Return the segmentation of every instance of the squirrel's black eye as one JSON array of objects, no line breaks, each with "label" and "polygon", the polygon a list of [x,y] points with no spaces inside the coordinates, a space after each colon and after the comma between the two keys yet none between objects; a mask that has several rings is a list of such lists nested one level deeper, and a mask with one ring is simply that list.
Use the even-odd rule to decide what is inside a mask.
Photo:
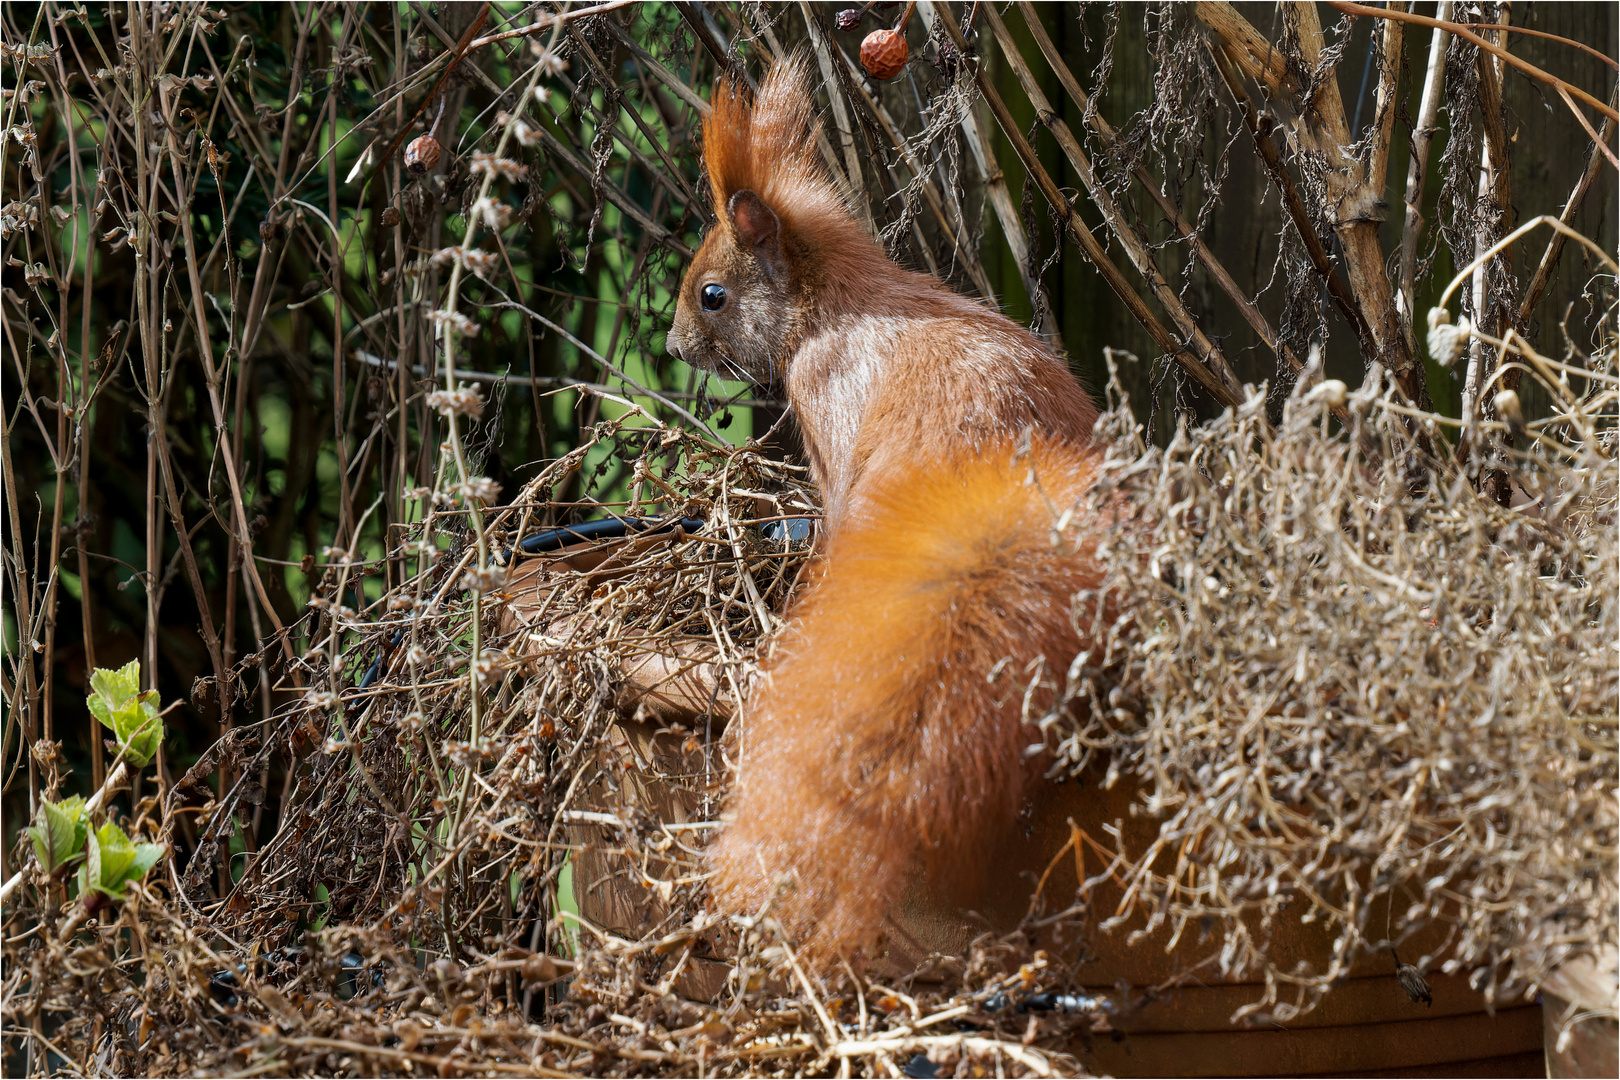
[{"label": "squirrel's black eye", "polygon": [[722,308],[726,302],[726,290],[722,285],[710,283],[702,287],[700,294],[701,304],[704,310],[711,311],[716,311]]}]

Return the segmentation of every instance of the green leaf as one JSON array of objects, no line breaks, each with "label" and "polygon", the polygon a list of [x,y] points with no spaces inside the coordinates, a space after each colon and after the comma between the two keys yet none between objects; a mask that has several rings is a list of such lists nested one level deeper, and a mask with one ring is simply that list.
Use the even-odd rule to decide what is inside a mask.
[{"label": "green leaf", "polygon": [[80,897],[89,901],[92,891],[113,900],[123,900],[127,895],[129,883],[140,879],[161,859],[166,849],[163,845],[133,842],[117,825],[109,822],[88,837],[86,863],[79,870]]},{"label": "green leaf", "polygon": [[79,895],[82,901],[90,902],[93,893],[101,892],[100,883],[101,860],[99,843],[95,834],[90,834],[87,839],[86,862],[79,867],[78,875]]},{"label": "green leaf", "polygon": [[110,729],[115,727],[111,712],[104,699],[97,695],[92,695],[86,699],[88,707],[97,720]]},{"label": "green leaf", "polygon": [[39,864],[47,873],[54,873],[73,859],[86,842],[87,827],[83,798],[75,796],[58,804],[42,800],[35,824],[26,830],[32,841],[35,854]]},{"label": "green leaf", "polygon": [[138,699],[133,708],[117,714],[115,718],[121,721],[118,736],[125,749],[126,758],[137,767],[143,767],[155,757],[165,734],[156,703],[158,696],[157,691],[149,691]]},{"label": "green leaf", "polygon": [[166,849],[164,845],[140,842],[135,844],[135,857],[126,875],[127,880],[132,881],[141,879],[165,855]]},{"label": "green leaf", "polygon": [[104,886],[121,882],[125,879],[125,873],[134,861],[135,853],[134,845],[127,835],[115,824],[108,822],[95,833],[95,849],[98,853],[98,879]]},{"label": "green leaf", "polygon": [[91,676],[93,695],[87,698],[87,705],[99,722],[113,731],[126,759],[137,768],[144,767],[156,754],[164,735],[158,691],[139,691],[140,661],[132,661],[120,669],[96,669]]},{"label": "green leaf", "polygon": [[140,673],[140,660],[133,660],[119,669],[96,668],[92,673],[90,683],[95,696],[103,701],[108,709],[117,709],[139,693]]}]

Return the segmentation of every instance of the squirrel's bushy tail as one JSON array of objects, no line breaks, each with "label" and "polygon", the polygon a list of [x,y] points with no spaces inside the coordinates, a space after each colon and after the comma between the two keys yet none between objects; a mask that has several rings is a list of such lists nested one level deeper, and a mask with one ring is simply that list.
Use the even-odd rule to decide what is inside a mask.
[{"label": "squirrel's bushy tail", "polygon": [[911,877],[919,872],[944,891],[970,879],[994,830],[1013,821],[1024,783],[1023,748],[1036,739],[1020,720],[1027,664],[1042,656],[1059,680],[1081,644],[1071,613],[1074,593],[1096,585],[1095,530],[1081,527],[1054,534],[1055,517],[1075,505],[1091,483],[1097,457],[1089,451],[1038,440],[1022,454],[1009,442],[989,445],[974,460],[920,465],[907,476],[872,483],[832,537],[819,578],[797,605],[767,674],[745,711],[739,781],[730,805],[732,819],[711,853],[716,898],[730,911],[755,912],[791,877],[771,908],[812,957],[824,959],[872,947]]}]

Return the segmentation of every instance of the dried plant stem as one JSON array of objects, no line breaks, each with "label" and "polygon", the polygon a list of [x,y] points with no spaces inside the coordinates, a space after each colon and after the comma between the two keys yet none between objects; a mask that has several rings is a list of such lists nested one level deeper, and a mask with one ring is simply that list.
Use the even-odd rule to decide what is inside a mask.
[{"label": "dried plant stem", "polygon": [[[1374,121],[1377,131],[1373,140],[1367,182],[1368,187],[1381,198],[1387,187],[1387,175],[1396,115],[1396,104],[1403,59],[1404,25],[1396,19],[1383,22],[1379,54],[1378,84],[1376,88]],[[1404,11],[1408,5],[1402,0],[1394,0],[1388,6],[1393,11]],[[1352,138],[1360,134],[1352,131]]]},{"label": "dried plant stem", "polygon": [[[1045,285],[1031,272],[1030,247],[1031,242],[1010,192],[1006,178],[974,109],[970,107],[962,110],[960,125],[966,143],[985,188],[989,200],[1032,307],[1038,310],[1050,309],[1050,303],[1039,302],[1047,293]],[[923,0],[918,9],[925,25],[931,29],[939,19],[939,11],[930,0]],[[1055,321],[1048,316],[1041,325],[1040,332],[1061,347],[1061,339],[1057,337]]]},{"label": "dried plant stem", "polygon": [[1523,224],[1475,256],[1474,260],[1459,270],[1441,294],[1436,306],[1444,308],[1461,285],[1472,280],[1472,275],[1485,263],[1525,234],[1542,225],[1550,226],[1555,233],[1582,244],[1613,274],[1620,274],[1620,266],[1612,255],[1586,237],[1576,231],[1560,218],[1542,215]]},{"label": "dried plant stem", "polygon": [[[79,600],[86,669],[96,669],[95,628],[87,538],[90,496],[88,429],[91,419],[90,406],[99,387],[90,367],[95,354],[92,324],[93,304],[82,304],[79,351],[79,388],[70,396],[74,401],[73,463],[78,506],[73,545],[81,588]],[[89,204],[91,193],[84,189],[85,180],[77,144],[80,119],[77,110],[69,106],[65,92],[60,102],[60,115],[74,145],[69,155],[72,205]],[[92,716],[89,742],[91,746],[91,786],[99,789],[105,777],[104,750]],[[86,257],[82,269],[82,296],[93,295],[97,259]],[[65,88],[68,82],[66,64],[60,51],[55,56],[55,79],[58,86]],[[72,249],[76,258],[79,246],[79,219],[75,216]],[[60,49],[57,24],[53,19],[49,24],[53,48]],[[65,309],[69,293],[64,289],[61,297]],[[71,279],[71,268],[62,278]]]},{"label": "dried plant stem", "polygon": [[470,49],[478,49],[493,43],[536,34],[544,30],[552,29],[571,21],[616,10],[634,4],[638,0],[608,0],[610,1],[546,16],[526,25],[477,38],[471,42]]},{"label": "dried plant stem", "polygon": [[[1555,230],[1555,234],[1550,241],[1522,298],[1515,322],[1520,326],[1528,326],[1536,307],[1542,298],[1560,259],[1566,236],[1562,230]],[[1601,146],[1614,138],[1617,125],[1613,119],[1605,119],[1600,143],[1593,146],[1585,169],[1567,199],[1558,219],[1566,227],[1571,225],[1602,167],[1603,161],[1599,151]],[[1508,388],[1515,389],[1519,380],[1515,375],[1508,384]]]},{"label": "dried plant stem", "polygon": [[699,42],[706,50],[716,63],[718,68],[723,69],[732,63],[732,58],[728,53],[725,43],[716,36],[706,19],[706,13],[697,5],[686,0],[675,0],[675,6]]},{"label": "dried plant stem", "polygon": [[[1224,406],[1235,407],[1242,401],[1242,387],[1217,353],[1199,355],[1189,350],[1164,327],[1114,264],[1042,165],[981,66],[974,69],[980,91],[1017,156],[1066,226],[1087,258],[1163,351]],[[967,45],[949,12],[936,7],[937,17],[958,48],[966,53]]]},{"label": "dried plant stem", "polygon": [[[1238,393],[1242,388],[1223,353],[1208,337],[1158,268],[1142,239],[1126,220],[1106,187],[1098,179],[1084,151],[1065,122],[1056,114],[994,7],[986,6],[984,15],[1006,59],[1044,126],[1051,132],[1062,151],[1081,178],[1113,237],[1121,246],[1154,297],[1170,316],[1183,340],[1191,343],[1192,349],[1205,365],[1231,390]],[[1273,333],[1269,342],[1275,349],[1275,337]]]},{"label": "dried plant stem", "polygon": [[[831,93],[830,97],[834,128],[842,154],[845,180],[857,206],[862,208],[863,222],[869,234],[876,234],[870,211],[870,203],[866,196],[865,181],[856,144],[856,132],[843,94]],[[805,0],[800,0],[798,7],[807,27],[822,76],[829,86],[839,85],[831,44],[827,39],[818,20]]]},{"label": "dried plant stem", "polygon": [[[900,126],[881,101],[870,96],[858,78],[852,77],[848,85],[876,120],[893,147],[900,155],[942,233],[952,243],[952,256],[963,264],[970,279],[981,296],[992,297],[995,292],[969,235],[959,200],[946,184],[936,185],[926,163],[920,159],[904,135]],[[847,54],[840,47],[838,56],[844,70],[853,76],[859,73]],[[933,261],[927,245],[922,244],[924,255]],[[951,213],[947,216],[947,202]]]},{"label": "dried plant stem", "polygon": [[1308,209],[1271,139],[1272,119],[1259,114],[1243,86],[1229,50],[1217,43],[1209,43],[1210,54],[1243,119],[1270,178],[1276,186],[1306,253],[1327,291],[1356,334],[1364,356],[1376,355],[1377,346],[1354,298],[1317,234]]},{"label": "dried plant stem", "polygon": [[[1481,151],[1477,197],[1482,210],[1475,215],[1479,223],[1475,235],[1475,265],[1471,285],[1471,304],[1474,322],[1489,334],[1505,330],[1504,321],[1511,317],[1509,298],[1492,296],[1488,284],[1488,265],[1481,253],[1494,249],[1510,212],[1508,141],[1503,121],[1501,83],[1503,64],[1499,53],[1496,57],[1482,50],[1476,53],[1479,81],[1479,105],[1485,137]],[[1480,416],[1480,385],[1484,378],[1485,346],[1477,336],[1470,341],[1468,362],[1462,396],[1462,418],[1470,434],[1474,420],[1490,418]],[[1499,21],[1505,24],[1511,16],[1511,4],[1499,5]]]},{"label": "dried plant stem", "polygon": [[[38,764],[30,749],[38,737],[37,691],[34,665],[31,661],[20,665],[20,678],[14,676],[12,685],[4,688],[10,697],[4,719],[4,739],[0,741],[0,750],[9,751],[12,733],[17,733],[21,756],[25,759],[29,784],[29,813],[37,812],[39,797]],[[28,565],[23,545],[26,534],[22,531],[17,498],[6,498],[7,512],[11,528],[12,548],[8,555],[11,594],[17,607],[19,640],[28,641],[35,627],[34,592],[25,569]],[[13,431],[16,421],[10,420],[8,410],[0,413],[0,467],[8,493],[18,491],[11,451]],[[7,334],[11,347],[15,351],[15,336]]]},{"label": "dried plant stem", "polygon": [[621,27],[614,21],[609,20],[604,23],[620,44],[636,58],[637,63],[641,65],[686,105],[696,111],[701,117],[707,118],[713,109],[706,100],[696,94],[690,86],[638,43]]},{"label": "dried plant stem", "polygon": [[[1308,118],[1293,110],[1284,118],[1284,129],[1297,156],[1308,157],[1318,164],[1323,190],[1318,210],[1339,238],[1347,283],[1375,347],[1363,352],[1367,363],[1379,362],[1389,369],[1408,398],[1424,410],[1430,406],[1424,369],[1397,318],[1378,233],[1383,192],[1370,187],[1367,167],[1351,155],[1352,138],[1337,85],[1329,71],[1313,89]],[[1297,90],[1285,74],[1280,51],[1245,20],[1229,3],[1197,2],[1194,15],[1227,43],[1229,59],[1248,77],[1278,96],[1292,96]],[[1283,11],[1295,33],[1300,61],[1308,71],[1317,71],[1323,34],[1314,4],[1286,3]]]},{"label": "dried plant stem", "polygon": [[[480,499],[471,489],[472,476],[459,424],[459,411],[453,407],[445,410],[446,443],[454,460],[463,501],[466,506],[477,552],[474,583],[471,589],[471,646],[467,669],[467,698],[469,709],[469,742],[476,752],[482,743],[483,695],[483,603],[486,580],[490,572],[490,551]],[[441,322],[440,331],[444,362],[444,385],[452,395],[460,392],[455,363],[459,332],[450,318]],[[449,835],[454,840],[459,834],[463,813],[475,766],[475,758],[468,761],[459,793]],[[459,259],[453,264],[443,309],[456,315],[466,263]],[[518,100],[517,111],[525,109],[545,68],[537,62]],[[480,211],[475,211],[468,221],[462,247],[470,250],[481,222]],[[487,203],[496,172],[485,172],[474,206],[481,207]],[[495,158],[503,157],[513,132],[509,123],[502,132],[495,151]],[[552,28],[551,44],[553,48],[564,24],[558,20]],[[490,232],[499,232],[490,222]]]},{"label": "dried plant stem", "polygon": [[[1364,167],[1345,156],[1355,136],[1349,130],[1336,79],[1328,72],[1313,98],[1314,114],[1320,118],[1320,126],[1291,125],[1289,131],[1300,136],[1300,142],[1333,164],[1323,175],[1327,190],[1323,212],[1341,242],[1347,280],[1379,349],[1379,359],[1390,368],[1409,399],[1420,408],[1430,407],[1423,366],[1409,345],[1397,318],[1378,233],[1383,214],[1378,208],[1383,198],[1382,187],[1374,187]],[[1322,33],[1315,5],[1302,1],[1286,4],[1285,11],[1298,20],[1299,44],[1304,62],[1314,71],[1319,65]]]},{"label": "dried plant stem", "polygon": [[[1348,14],[1386,19],[1395,19],[1422,26],[1441,27],[1496,57],[1500,61],[1513,66],[1528,75],[1580,99],[1603,115],[1615,120],[1620,120],[1620,111],[1602,102],[1585,91],[1509,53],[1503,45],[1492,42],[1472,32],[1467,25],[1435,19],[1407,12],[1375,7],[1343,0],[1327,0],[1330,6]],[[1607,62],[1614,63],[1607,57],[1600,57]]]},{"label": "dried plant stem", "polygon": [[[1431,144],[1435,132],[1445,75],[1446,44],[1450,36],[1443,27],[1437,26],[1432,31],[1418,115],[1411,136],[1411,155],[1409,161],[1399,267],[1399,287],[1397,302],[1404,316],[1408,336],[1412,339],[1415,323],[1415,282],[1418,247],[1425,219],[1422,213],[1423,196]],[[1441,22],[1450,20],[1452,0],[1440,0],[1437,11]]]},{"label": "dried plant stem", "polygon": [[[1295,371],[1303,370],[1303,364],[1290,348],[1281,343],[1274,329],[1200,237],[1196,228],[1164,193],[1160,186],[1142,165],[1133,165],[1132,174],[1192,247],[1200,264],[1206,268],[1218,286],[1237,308],[1244,319],[1269,347]],[[1117,147],[1117,137],[1112,127],[1097,109],[1091,107],[1089,97],[1081,87],[1048,34],[1033,4],[1026,0],[1020,0],[1019,9],[1029,32],[1070,98],[1082,112],[1107,149],[1112,152]]]}]

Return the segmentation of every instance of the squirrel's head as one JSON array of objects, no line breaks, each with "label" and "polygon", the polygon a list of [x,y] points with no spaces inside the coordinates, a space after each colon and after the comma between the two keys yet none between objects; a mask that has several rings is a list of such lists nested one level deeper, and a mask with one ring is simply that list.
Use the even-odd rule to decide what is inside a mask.
[{"label": "squirrel's head", "polygon": [[682,282],[674,321],[666,341],[669,352],[682,360],[725,377],[770,386],[781,385],[802,318],[795,303],[794,283],[786,255],[781,219],[753,189],[734,192],[722,209],[725,218],[706,236]]},{"label": "squirrel's head", "polygon": [[807,319],[813,314],[818,282],[818,252],[854,223],[842,197],[822,169],[817,156],[818,121],[809,94],[806,63],[801,55],[775,64],[751,102],[746,85],[734,76],[721,79],[712,96],[713,111],[704,129],[704,152],[712,199],[720,219],[705,238],[683,280],[667,342],[671,355],[721,376],[768,386],[781,384]]}]

